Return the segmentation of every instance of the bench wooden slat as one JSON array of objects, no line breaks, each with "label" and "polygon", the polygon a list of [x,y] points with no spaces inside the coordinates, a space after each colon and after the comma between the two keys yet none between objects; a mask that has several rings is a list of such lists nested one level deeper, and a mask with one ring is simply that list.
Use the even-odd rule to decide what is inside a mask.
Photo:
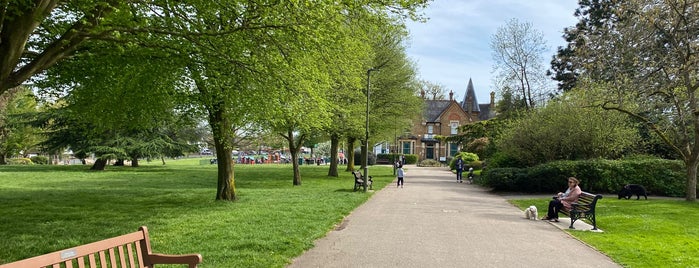
[{"label": "bench wooden slat", "polygon": [[135,263],[134,256],[133,248],[131,243],[130,243],[128,244],[127,245],[127,249],[129,262],[130,266],[128,267],[135,267]]},{"label": "bench wooden slat", "polygon": [[99,254],[100,259],[100,263],[101,267],[107,267],[106,256],[106,255],[104,251],[100,251]]},{"label": "bench wooden slat", "polygon": [[90,254],[88,260],[89,258],[89,264],[91,268],[96,267],[97,267],[96,263],[95,254]]},{"label": "bench wooden slat", "polygon": [[115,252],[114,248],[109,248],[108,252],[110,257],[111,267],[116,267],[116,259]]},{"label": "bench wooden slat", "polygon": [[81,257],[77,258],[77,260],[78,268],[85,268],[85,266],[84,257]]},{"label": "bench wooden slat", "polygon": [[126,264],[126,258],[127,258],[124,251],[124,247],[122,246],[118,246],[119,258],[121,266],[122,267],[127,267]]},{"label": "bench wooden slat", "polygon": [[[144,261],[143,263],[143,258],[141,254],[137,254],[137,259],[139,264],[139,268],[145,268]],[[136,252],[143,252],[141,248],[141,243],[135,243],[136,247]]]}]

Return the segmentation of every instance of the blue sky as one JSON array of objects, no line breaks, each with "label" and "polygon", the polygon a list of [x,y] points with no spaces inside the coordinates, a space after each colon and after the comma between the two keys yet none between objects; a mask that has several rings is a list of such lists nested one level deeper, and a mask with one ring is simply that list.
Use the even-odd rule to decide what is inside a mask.
[{"label": "blue sky", "polygon": [[420,78],[446,86],[447,90],[453,90],[458,101],[463,98],[469,78],[472,79],[479,103],[488,103],[490,98],[489,93],[494,90],[492,79],[493,60],[490,45],[491,36],[510,19],[515,18],[521,23],[527,22],[532,23],[534,28],[542,32],[549,49],[544,56],[544,66],[548,67],[551,58],[555,53],[557,47],[566,45],[562,37],[563,28],[575,25],[577,21],[573,14],[578,5],[576,0],[434,0],[424,12],[429,19],[426,23],[408,22],[410,34],[407,51],[408,56],[416,63]]}]

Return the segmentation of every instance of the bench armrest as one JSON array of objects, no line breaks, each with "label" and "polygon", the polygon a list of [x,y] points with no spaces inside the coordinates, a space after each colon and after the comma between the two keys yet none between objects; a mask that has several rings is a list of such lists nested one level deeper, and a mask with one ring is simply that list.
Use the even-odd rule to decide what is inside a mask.
[{"label": "bench armrest", "polygon": [[202,256],[199,254],[177,255],[157,254],[149,254],[148,258],[152,264],[188,264],[190,268],[196,268],[198,264],[202,262]]}]

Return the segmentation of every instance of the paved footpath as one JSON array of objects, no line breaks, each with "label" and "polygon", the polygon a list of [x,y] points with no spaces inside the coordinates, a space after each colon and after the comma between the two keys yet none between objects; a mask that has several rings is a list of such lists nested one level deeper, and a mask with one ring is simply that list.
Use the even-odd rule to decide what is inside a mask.
[{"label": "paved footpath", "polygon": [[406,165],[405,187],[400,189],[391,184],[377,193],[364,204],[348,215],[343,223],[324,237],[315,242],[315,247],[295,259],[288,267],[501,267],[561,267],[571,263],[578,267],[620,267],[605,255],[589,247],[548,222],[525,220],[521,210],[506,202],[504,197],[492,194],[475,185],[455,183],[455,175],[444,168],[421,168]]}]

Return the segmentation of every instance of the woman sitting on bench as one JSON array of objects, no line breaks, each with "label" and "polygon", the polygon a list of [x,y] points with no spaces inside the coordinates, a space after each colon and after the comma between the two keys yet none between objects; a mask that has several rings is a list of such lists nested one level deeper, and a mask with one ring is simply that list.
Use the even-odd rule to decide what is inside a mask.
[{"label": "woman sitting on bench", "polygon": [[582,193],[582,191],[578,185],[579,181],[574,177],[568,177],[568,189],[564,193],[560,192],[549,202],[548,209],[548,215],[541,220],[547,220],[551,221],[558,222],[558,213],[564,206],[568,211],[572,208],[571,204],[577,202],[579,197]]}]

